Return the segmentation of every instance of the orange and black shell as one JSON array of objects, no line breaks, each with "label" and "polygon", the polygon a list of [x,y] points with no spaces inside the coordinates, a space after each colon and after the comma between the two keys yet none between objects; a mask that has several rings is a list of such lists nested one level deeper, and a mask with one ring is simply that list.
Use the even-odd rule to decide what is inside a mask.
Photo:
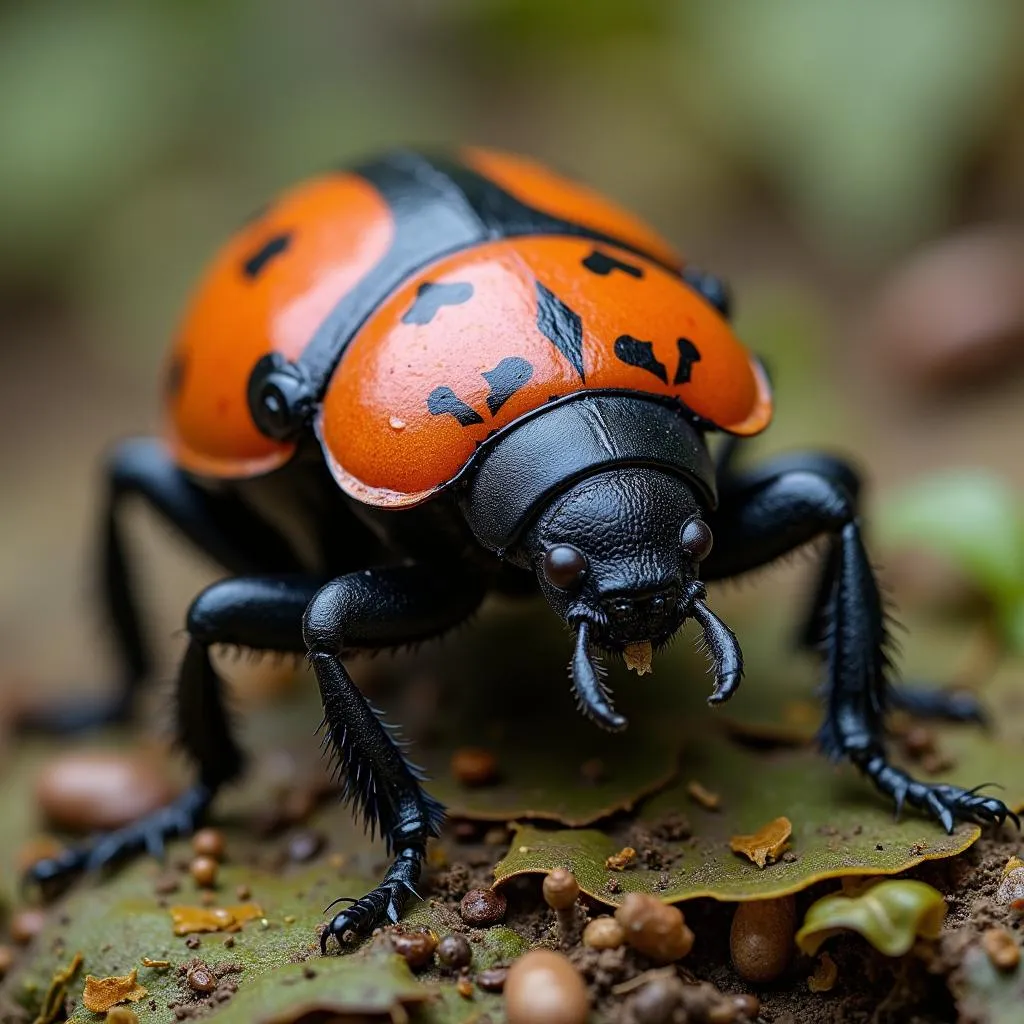
[{"label": "orange and black shell", "polygon": [[198,477],[243,478],[269,473],[291,460],[299,442],[291,431],[269,428],[264,418],[278,409],[252,385],[264,368],[285,367],[301,393],[303,422],[315,430],[335,480],[348,495],[370,505],[398,508],[418,505],[458,478],[489,439],[549,405],[585,392],[631,392],[674,404],[704,425],[739,435],[757,434],[771,420],[771,395],[760,366],[735,336],[725,316],[683,279],[683,261],[669,244],[640,220],[599,195],[522,158],[469,148],[449,158],[398,150],[372,162],[310,180],[285,193],[222,248],[194,296],[172,350],[167,379],[167,437],[178,464]]}]

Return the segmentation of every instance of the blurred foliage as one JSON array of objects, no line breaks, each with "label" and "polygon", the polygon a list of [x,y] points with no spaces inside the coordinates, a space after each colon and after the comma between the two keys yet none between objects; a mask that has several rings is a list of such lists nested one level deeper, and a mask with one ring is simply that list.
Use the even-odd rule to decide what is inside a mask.
[{"label": "blurred foliage", "polygon": [[949,221],[966,168],[1013,122],[1021,12],[1010,0],[880,0],[854,5],[778,0],[738,6],[706,0],[552,4],[537,0],[385,0],[373,5],[227,0],[221,2],[99,0],[87,5],[55,5],[39,1],[0,8],[0,136],[5,140],[0,169],[0,295],[36,294],[73,300],[119,359],[139,354],[147,365],[171,328],[189,282],[217,242],[269,194],[291,180],[387,143],[469,140],[535,153],[631,202],[693,250],[705,236],[763,202],[839,260],[872,259],[938,231]]},{"label": "blurred foliage", "polygon": [[1007,482],[982,470],[963,470],[931,476],[891,496],[881,508],[878,523],[880,540],[892,547],[903,546],[929,551],[949,562],[985,597],[993,609],[995,624],[1004,643],[1013,651],[1024,652],[1024,502]]}]

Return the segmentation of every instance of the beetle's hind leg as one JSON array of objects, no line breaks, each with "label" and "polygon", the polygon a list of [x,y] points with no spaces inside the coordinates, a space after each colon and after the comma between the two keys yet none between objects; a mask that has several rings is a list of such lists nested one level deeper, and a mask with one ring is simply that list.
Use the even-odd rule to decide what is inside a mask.
[{"label": "beetle's hind leg", "polygon": [[755,471],[736,476],[723,487],[719,509],[709,521],[717,543],[701,569],[705,579],[735,576],[772,561],[819,537],[828,537],[825,569],[805,635],[806,641],[821,651],[827,668],[824,688],[825,720],[819,735],[823,747],[832,757],[847,757],[900,807],[907,803],[935,817],[949,831],[958,819],[1000,823],[1013,816],[1002,801],[954,786],[922,783],[888,763],[884,746],[885,715],[892,705],[887,627],[882,599],[862,541],[856,506],[855,474],[846,465],[824,455],[785,456]]},{"label": "beetle's hind leg", "polygon": [[223,685],[209,658],[210,647],[221,643],[288,653],[304,652],[301,617],[323,580],[306,576],[236,577],[215,584],[199,595],[190,608],[187,621],[189,643],[180,668],[176,696],[175,721],[178,742],[196,765],[198,780],[172,803],[118,830],[102,834],[53,858],[38,861],[30,870],[29,879],[45,884],[63,880],[79,871],[97,868],[143,850],[160,857],[166,839],[190,833],[199,824],[218,789],[241,773],[245,759],[232,734]]},{"label": "beetle's hind leg", "polygon": [[116,689],[108,697],[92,696],[53,707],[27,710],[19,717],[20,728],[66,734],[130,718],[139,688],[152,669],[152,660],[140,616],[130,552],[124,536],[124,515],[132,499],[141,499],[197,547],[234,574],[293,572],[298,568],[295,557],[277,532],[257,518],[240,500],[228,493],[211,493],[197,486],[171,459],[164,445],[155,439],[139,438],[122,442],[110,453],[105,470],[106,496],[99,539],[98,577],[101,609],[112,634],[121,672]]},{"label": "beetle's hind leg", "polygon": [[422,772],[408,760],[396,733],[358,690],[341,661],[342,651],[397,646],[435,636],[465,620],[481,602],[485,588],[481,579],[450,566],[411,565],[350,574],[337,579],[321,589],[306,613],[304,629],[309,654],[319,682],[324,709],[324,738],[344,787],[344,794],[371,831],[379,830],[394,860],[378,887],[336,914],[320,938],[324,953],[331,934],[342,943],[350,934],[361,938],[382,922],[397,921],[419,877],[428,839],[438,834],[443,818],[443,806],[422,789]]}]

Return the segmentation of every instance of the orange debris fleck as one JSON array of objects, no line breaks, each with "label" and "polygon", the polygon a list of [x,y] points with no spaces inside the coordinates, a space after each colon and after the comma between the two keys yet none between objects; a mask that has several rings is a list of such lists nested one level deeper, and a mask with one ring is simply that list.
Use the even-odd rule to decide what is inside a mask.
[{"label": "orange debris fleck", "polygon": [[792,825],[787,817],[779,817],[763,826],[751,835],[737,835],[730,838],[730,849],[734,852],[746,856],[761,869],[767,864],[775,861],[787,846],[792,832]]},{"label": "orange debris fleck", "polygon": [[263,917],[263,912],[260,906],[254,903],[245,903],[222,908],[181,905],[169,907],[173,925],[174,934],[179,935],[201,932],[216,932],[220,931],[233,932],[240,930],[244,922]]},{"label": "orange debris fleck", "polygon": [[636,860],[637,854],[635,849],[631,847],[625,847],[617,853],[613,854],[606,858],[605,865],[606,870],[623,871],[630,867]]},{"label": "orange debris fleck", "polygon": [[834,986],[838,977],[838,966],[826,951],[820,955],[814,970],[808,979],[808,989],[813,993],[822,993],[830,991]]},{"label": "orange debris fleck", "polygon": [[719,794],[708,789],[699,782],[695,780],[691,780],[687,785],[687,793],[691,800],[707,810],[712,811],[716,811],[720,809],[721,799]]},{"label": "orange debris fleck", "polygon": [[138,1002],[148,994],[148,990],[137,982],[137,970],[133,969],[128,975],[100,978],[90,975],[86,977],[82,1001],[88,1010],[98,1013],[104,1013],[116,1004],[124,1002]]}]

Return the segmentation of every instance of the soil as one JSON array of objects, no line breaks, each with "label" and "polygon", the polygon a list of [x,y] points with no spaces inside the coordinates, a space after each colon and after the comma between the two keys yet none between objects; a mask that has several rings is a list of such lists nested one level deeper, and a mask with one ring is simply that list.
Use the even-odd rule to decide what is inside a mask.
[{"label": "soil", "polygon": [[[832,990],[814,994],[807,986],[819,958],[797,954],[783,977],[769,986],[752,987],[735,973],[729,958],[730,905],[709,900],[694,900],[683,905],[687,924],[698,937],[693,953],[673,966],[656,965],[628,947],[599,951],[584,947],[578,937],[589,918],[610,912],[604,905],[579,906],[576,932],[566,943],[560,935],[554,912],[542,901],[540,876],[520,876],[504,887],[509,907],[504,923],[533,944],[558,949],[566,953],[585,977],[593,1006],[601,1019],[646,1024],[655,1018],[645,1016],[638,994],[645,984],[671,976],[683,983],[679,1003],[665,1022],[730,1021],[723,1007],[733,1004],[735,1024],[750,1020],[773,1024],[876,1024],[888,1021],[918,1024],[946,1024],[959,1018],[957,1001],[963,990],[962,964],[965,952],[980,945],[983,932],[999,925],[1024,940],[1024,914],[994,900],[1005,863],[1019,851],[1019,837],[1010,827],[997,835],[985,835],[962,857],[925,863],[905,876],[924,880],[945,894],[949,909],[940,939],[919,942],[909,956],[887,959],[854,933],[839,934],[824,947],[838,969]],[[468,889],[488,884],[491,866],[506,852],[502,843],[487,843],[479,833],[458,825],[449,828],[441,844],[447,863],[429,873],[424,889],[431,900],[451,911],[451,929],[479,942],[480,932],[460,922],[457,903]],[[678,818],[643,827],[625,825],[641,862],[653,866],[668,854],[663,841],[687,836],[688,823]],[[816,885],[796,896],[798,920],[813,901],[840,887],[834,880]],[[742,1010],[755,1004],[737,997],[755,997],[760,1008],[757,1017],[744,1016]]]}]

